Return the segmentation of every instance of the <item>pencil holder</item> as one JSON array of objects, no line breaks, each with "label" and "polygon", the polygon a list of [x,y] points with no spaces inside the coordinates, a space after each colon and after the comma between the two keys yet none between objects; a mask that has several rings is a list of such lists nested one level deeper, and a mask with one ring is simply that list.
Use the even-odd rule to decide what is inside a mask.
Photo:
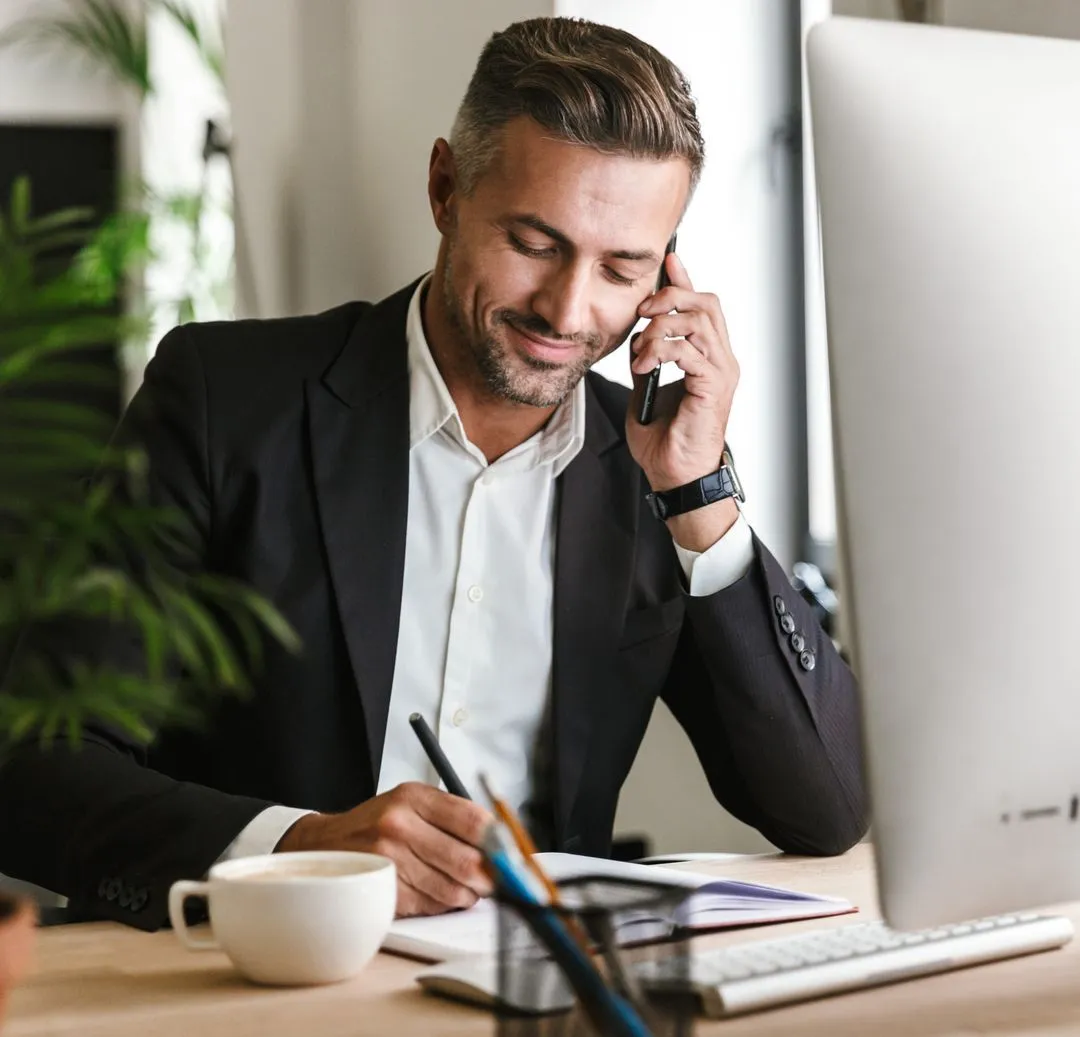
[{"label": "pencil holder", "polygon": [[498,898],[498,974],[497,1037],[609,1037],[617,1031],[602,1022],[593,999],[580,997],[543,933],[545,911],[581,948],[587,947],[592,965],[619,1002],[629,1005],[648,1037],[683,1037],[693,1032],[695,1001],[689,990],[689,948],[686,940],[678,938],[673,916],[686,891],[630,880],[583,877],[559,883],[561,907],[539,909],[503,895]]}]

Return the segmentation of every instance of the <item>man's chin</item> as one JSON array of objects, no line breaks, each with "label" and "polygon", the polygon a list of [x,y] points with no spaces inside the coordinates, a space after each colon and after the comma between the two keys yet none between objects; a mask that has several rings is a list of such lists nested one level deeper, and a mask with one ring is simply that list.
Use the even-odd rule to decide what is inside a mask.
[{"label": "man's chin", "polygon": [[578,373],[571,379],[567,379],[567,372],[563,371],[556,376],[549,371],[546,378],[536,369],[528,372],[518,372],[504,381],[500,395],[512,402],[535,407],[550,408],[559,405],[574,389],[582,375]]}]

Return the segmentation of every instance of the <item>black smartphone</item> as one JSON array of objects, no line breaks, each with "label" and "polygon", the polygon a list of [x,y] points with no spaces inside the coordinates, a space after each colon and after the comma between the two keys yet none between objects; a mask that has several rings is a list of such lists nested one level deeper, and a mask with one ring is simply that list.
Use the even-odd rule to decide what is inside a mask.
[{"label": "black smartphone", "polygon": [[[652,421],[656,395],[659,385],[661,367],[659,363],[646,377],[638,418],[639,424],[646,425]],[[677,235],[673,235],[666,247],[663,261],[660,270],[655,291],[659,291],[670,284],[666,266],[666,257],[675,250],[677,243]]]}]

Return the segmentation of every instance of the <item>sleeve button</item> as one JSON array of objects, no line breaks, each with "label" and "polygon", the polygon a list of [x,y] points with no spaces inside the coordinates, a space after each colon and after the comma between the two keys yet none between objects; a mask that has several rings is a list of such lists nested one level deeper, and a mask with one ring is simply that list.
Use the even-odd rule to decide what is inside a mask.
[{"label": "sleeve button", "polygon": [[816,667],[816,658],[815,653],[811,650],[805,650],[800,654],[799,659],[800,665],[805,671],[810,672]]},{"label": "sleeve button", "polygon": [[779,624],[781,629],[784,633],[789,635],[793,633],[795,629],[795,621],[793,616],[789,613],[785,613],[779,617]]}]

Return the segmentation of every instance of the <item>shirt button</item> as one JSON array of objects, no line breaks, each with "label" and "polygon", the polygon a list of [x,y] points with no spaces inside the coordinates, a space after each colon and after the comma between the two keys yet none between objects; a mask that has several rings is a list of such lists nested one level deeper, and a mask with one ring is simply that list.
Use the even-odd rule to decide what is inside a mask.
[{"label": "shirt button", "polygon": [[485,487],[490,486],[494,479],[494,475],[489,471],[484,473],[480,479],[480,484]]},{"label": "shirt button", "polygon": [[477,585],[473,585],[468,589],[467,594],[468,599],[473,603],[477,603],[481,601],[484,595],[483,589]]},{"label": "shirt button", "polygon": [[455,727],[461,727],[468,721],[468,711],[464,708],[458,708],[454,713],[452,717],[452,722]]}]

